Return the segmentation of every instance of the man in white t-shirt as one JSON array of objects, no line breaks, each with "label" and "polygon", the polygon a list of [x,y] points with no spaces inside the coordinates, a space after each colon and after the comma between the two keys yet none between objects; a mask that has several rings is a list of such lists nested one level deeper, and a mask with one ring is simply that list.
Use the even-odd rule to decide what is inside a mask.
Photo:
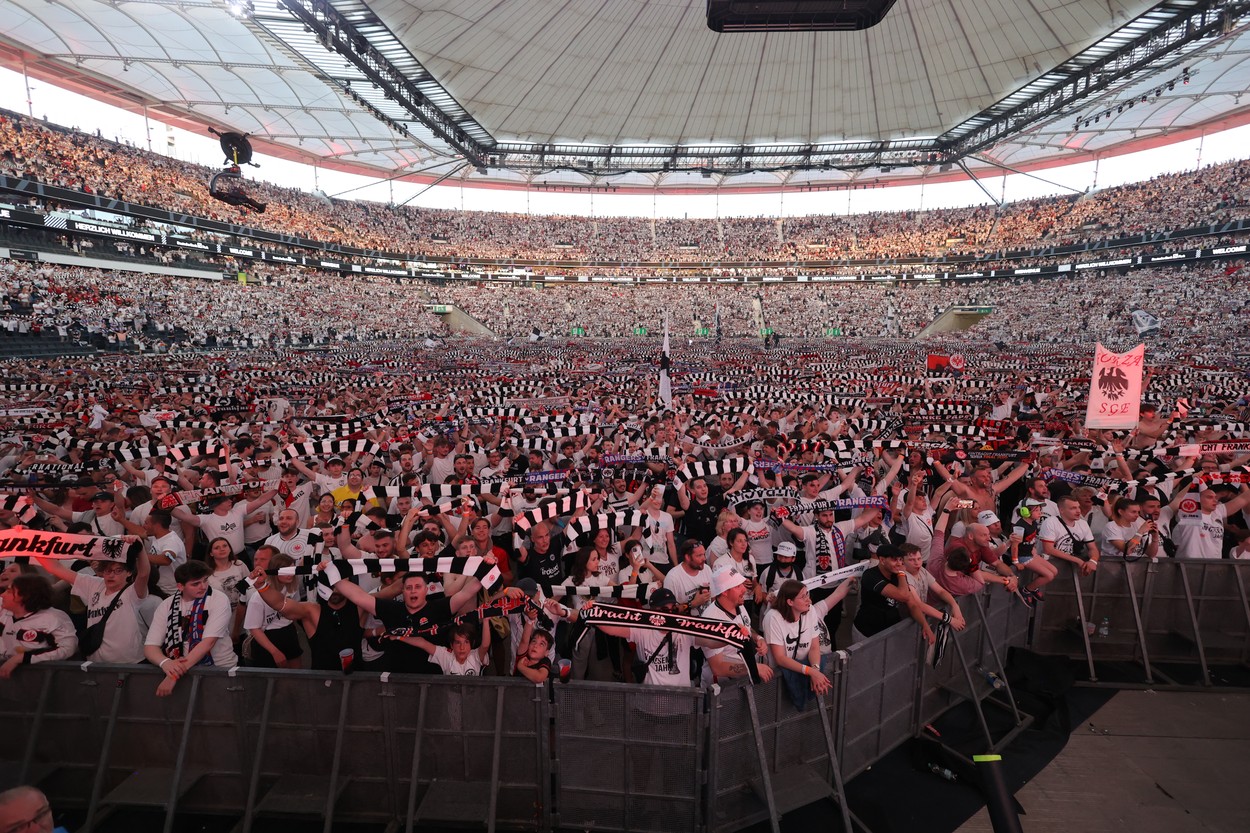
[{"label": "man in white t-shirt", "polygon": [[[746,578],[734,565],[726,564],[713,571],[710,588],[714,601],[703,611],[706,618],[736,623],[749,633],[751,628],[750,616],[743,604],[747,593]],[[768,682],[772,677],[772,668],[762,662],[768,652],[767,645],[762,635],[752,634],[754,645],[744,649],[723,645],[703,650],[707,661],[703,667],[703,683],[709,685],[717,680],[748,677],[750,674],[744,651],[755,650],[758,673],[761,682]]]},{"label": "man in white t-shirt", "polygon": [[230,496],[220,495],[209,500],[210,512],[202,514],[193,514],[181,505],[173,510],[173,515],[183,522],[200,528],[210,542],[218,537],[226,538],[236,555],[243,553],[246,544],[245,537],[245,524],[247,516],[274,498],[278,493],[276,489],[270,489],[251,499],[233,502]]},{"label": "man in white t-shirt", "polygon": [[[159,477],[154,479],[149,487],[152,499],[132,507],[128,512],[127,516],[131,522],[143,526],[151,511],[159,505],[163,499],[173,492],[172,482],[167,477]],[[182,538],[183,532],[180,521],[173,519],[170,528]]]},{"label": "man in white t-shirt", "polygon": [[157,568],[157,588],[166,596],[172,595],[176,589],[176,582],[174,576],[176,569],[188,560],[182,536],[171,530],[172,517],[168,511],[158,509],[150,512],[143,523],[148,536],[145,544],[146,554],[152,566]]},{"label": "man in white t-shirt", "polygon": [[881,510],[873,508],[863,511],[855,520],[835,521],[835,511],[830,508],[817,512],[817,524],[810,526],[797,525],[787,517],[782,518],[782,526],[799,540],[804,541],[804,558],[803,579],[836,570],[847,565],[850,554],[846,541],[857,529],[871,525],[879,525],[881,521]]},{"label": "man in white t-shirt", "polygon": [[74,513],[68,506],[62,506],[35,496],[33,501],[37,507],[48,515],[60,518],[68,523],[84,523],[91,527],[90,534],[113,537],[124,535],[125,530],[121,522],[112,516],[116,507],[115,497],[111,492],[101,491],[94,494],[91,499],[92,509]]},{"label": "man in white t-shirt", "polygon": [[278,531],[265,540],[264,544],[275,548],[279,553],[290,556],[298,566],[303,559],[314,554],[315,548],[310,536],[315,530],[300,528],[298,512],[292,508],[285,508],[278,513],[276,526]]},{"label": "man in white t-shirt", "polygon": [[[714,648],[722,644],[715,641],[695,638],[683,633],[672,633],[649,629],[595,624],[596,628],[607,635],[624,639],[633,644],[637,663],[645,665],[645,679],[634,681],[656,686],[689,687],[693,685],[690,674],[690,653],[692,647]],[[664,613],[676,613],[677,597],[667,588],[662,588],[652,593],[648,606],[653,610]],[[594,603],[590,603],[584,609],[589,609]]]},{"label": "man in white t-shirt", "polygon": [[706,562],[706,548],[695,539],[687,539],[682,543],[680,563],[666,574],[664,586],[673,592],[677,599],[677,612],[697,616],[701,615],[711,600],[710,589],[712,571]]},{"label": "man in white t-shirt", "polygon": [[1082,516],[1079,500],[1069,495],[1061,498],[1057,502],[1058,514],[1044,519],[1038,534],[1044,557],[1051,559],[1057,558],[1071,563],[1084,575],[1089,575],[1097,569],[1099,554],[1092,532]]},{"label": "man in white t-shirt", "polygon": [[285,508],[294,510],[298,516],[298,526],[306,526],[312,511],[311,504],[311,498],[318,488],[316,484],[310,481],[300,482],[300,474],[298,469],[291,466],[283,469],[280,477],[279,496],[277,503],[280,509]]},{"label": "man in white t-shirt", "polygon": [[289,465],[318,486],[322,492],[329,492],[347,484],[348,475],[345,470],[345,462],[341,457],[333,456],[326,461],[324,473],[316,472],[311,469],[298,458],[292,458]]},{"label": "man in white t-shirt", "polygon": [[[152,625],[145,640],[144,654],[149,661],[167,674],[156,690],[157,696],[169,696],[177,683],[192,667],[202,664],[228,669],[238,665],[230,637],[230,629],[233,618],[229,602],[224,593],[212,593],[207,581],[213,570],[206,564],[197,561],[181,565],[175,572],[178,593],[162,602],[155,612]],[[171,617],[175,600],[179,601],[179,610]],[[177,632],[170,634],[171,626],[178,628]]]},{"label": "man in white t-shirt", "polygon": [[1188,559],[1220,559],[1223,555],[1223,541],[1226,521],[1229,513],[1238,511],[1250,502],[1250,488],[1243,484],[1241,494],[1226,503],[1221,503],[1217,491],[1205,485],[1200,488],[1197,500],[1180,489],[1170,505],[1162,510],[1162,518],[1171,530],[1171,537],[1176,546],[1176,557]]}]

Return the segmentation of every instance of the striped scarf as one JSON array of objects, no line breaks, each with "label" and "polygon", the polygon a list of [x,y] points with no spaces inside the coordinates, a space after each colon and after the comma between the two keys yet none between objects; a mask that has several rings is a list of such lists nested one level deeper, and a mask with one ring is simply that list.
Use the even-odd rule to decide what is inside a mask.
[{"label": "striped scarf", "polygon": [[[191,610],[186,620],[183,619],[181,607],[182,600],[181,590],[176,590],[172,597],[162,649],[166,657],[172,659],[180,659],[187,655],[203,640],[207,616],[205,609],[206,601],[213,590],[209,589],[202,597],[193,601]],[[210,666],[214,664],[210,651],[196,665]]]}]

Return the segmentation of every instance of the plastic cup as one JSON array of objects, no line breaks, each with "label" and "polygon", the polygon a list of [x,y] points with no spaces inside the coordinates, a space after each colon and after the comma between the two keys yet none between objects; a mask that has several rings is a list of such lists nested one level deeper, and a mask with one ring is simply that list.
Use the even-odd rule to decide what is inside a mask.
[{"label": "plastic cup", "polygon": [[560,659],[557,664],[558,673],[559,679],[561,683],[567,683],[571,677],[571,661],[567,659]]},{"label": "plastic cup", "polygon": [[349,648],[340,650],[339,655],[343,673],[351,673],[353,665],[355,653],[353,649]]}]

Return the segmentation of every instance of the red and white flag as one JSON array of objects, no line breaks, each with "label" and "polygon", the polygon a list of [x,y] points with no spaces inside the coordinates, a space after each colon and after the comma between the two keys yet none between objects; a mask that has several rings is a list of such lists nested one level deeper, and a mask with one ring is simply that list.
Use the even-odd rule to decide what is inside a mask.
[{"label": "red and white flag", "polygon": [[1137,426],[1143,386],[1143,372],[1145,345],[1141,344],[1126,353],[1117,354],[1106,349],[1099,343],[1096,347],[1085,424],[1086,428],[1105,429],[1130,429]]}]

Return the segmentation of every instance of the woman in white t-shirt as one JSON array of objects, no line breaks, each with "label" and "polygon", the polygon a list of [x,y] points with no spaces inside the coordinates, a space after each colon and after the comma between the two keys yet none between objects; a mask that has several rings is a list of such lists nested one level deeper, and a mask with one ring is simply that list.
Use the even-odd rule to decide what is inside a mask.
[{"label": "woman in white t-shirt", "polygon": [[773,561],[773,526],[766,521],[767,510],[763,501],[754,501],[747,507],[747,517],[741,521],[741,527],[747,534],[752,558],[758,567],[763,568]]},{"label": "woman in white t-shirt", "polygon": [[646,556],[647,551],[642,542],[634,537],[625,541],[623,545],[623,555],[620,561],[621,567],[617,575],[617,584],[652,583],[662,585],[665,574],[653,565]]},{"label": "woman in white t-shirt", "polygon": [[1156,530],[1154,523],[1140,516],[1141,504],[1127,497],[1122,497],[1115,501],[1113,508],[1113,519],[1108,521],[1099,535],[1101,557],[1122,556],[1128,559],[1136,559],[1143,556],[1156,557],[1159,547],[1160,536],[1153,534]]},{"label": "woman in white t-shirt", "polygon": [[607,528],[602,528],[595,532],[590,545],[598,556],[599,564],[599,571],[606,575],[614,575],[621,570],[621,545],[613,540],[613,531]]},{"label": "woman in white t-shirt", "polygon": [[237,587],[238,583],[247,577],[249,572],[246,566],[237,557],[228,540],[219,536],[208,543],[208,562],[213,571],[209,578],[209,585],[215,591],[223,594],[230,603],[232,615],[231,640],[237,644],[243,622],[244,607],[241,603],[241,593]]},{"label": "woman in white t-shirt", "polygon": [[[251,594],[246,606],[243,624],[253,643],[247,654],[248,663],[255,667],[278,668],[300,668],[299,659],[302,655],[296,624],[282,615],[282,610],[286,605],[286,599],[295,594],[296,576],[275,576],[275,581],[284,596],[283,605],[276,609],[270,607],[259,593]],[[269,564],[269,570],[277,570],[295,564],[290,556],[280,554],[272,557]]]},{"label": "woman in white t-shirt", "polygon": [[740,528],[734,528],[727,531],[727,553],[716,558],[712,566],[714,571],[726,567],[733,567],[746,578],[747,589],[746,604],[750,613],[755,616],[755,595],[756,583],[759,571],[750,553],[749,540],[746,531]]},{"label": "woman in white t-shirt", "polygon": [[742,519],[733,509],[727,508],[722,510],[718,516],[715,527],[716,535],[707,546],[707,553],[709,562],[714,562],[729,553],[728,536],[730,531],[741,527]]},{"label": "woman in white t-shirt", "polygon": [[913,484],[902,503],[902,525],[905,531],[905,543],[912,544],[919,549],[923,561],[927,563],[929,557],[933,539],[933,522],[934,514],[927,495],[923,489],[923,482]]},{"label": "woman in white t-shirt", "polygon": [[763,627],[765,639],[769,646],[774,665],[783,671],[788,680],[793,675],[802,675],[808,679],[812,693],[818,696],[825,694],[832,687],[829,678],[821,671],[822,659],[820,647],[819,624],[829,607],[843,600],[849,592],[852,582],[846,581],[840,584],[829,597],[814,606],[808,589],[798,580],[788,580],[778,590],[775,604],[764,617]]},{"label": "woman in white t-shirt", "polygon": [[644,503],[643,520],[644,533],[643,538],[650,550],[646,553],[649,561],[666,571],[672,568],[676,563],[676,546],[674,538],[674,524],[672,516],[663,509],[664,486],[658,485],[653,487],[647,499]]},{"label": "woman in white t-shirt", "polygon": [[[620,646],[619,642],[593,629],[589,629],[576,639],[572,649],[573,673],[574,679],[587,679],[595,681],[611,681],[619,664]],[[619,572],[602,570],[598,551],[592,547],[584,547],[575,554],[569,573],[569,584],[578,587],[611,587],[616,585]],[[591,601],[590,597],[571,595],[564,598],[568,621],[575,624],[579,610]]]}]

